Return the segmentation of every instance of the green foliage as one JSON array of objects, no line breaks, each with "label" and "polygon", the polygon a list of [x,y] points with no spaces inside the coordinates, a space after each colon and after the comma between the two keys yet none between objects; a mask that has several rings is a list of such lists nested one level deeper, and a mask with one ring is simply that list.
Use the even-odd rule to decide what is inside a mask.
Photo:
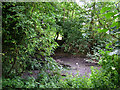
[{"label": "green foliage", "polygon": [[35,80],[36,79],[32,77],[28,77],[28,79],[26,80],[19,77],[16,77],[12,79],[3,79],[3,85],[2,83],[3,86],[1,87],[6,88],[32,88],[36,87],[37,83]]},{"label": "green foliage", "polygon": [[51,73],[49,74],[44,71],[40,71],[42,72],[38,74],[38,78],[36,79],[33,77],[29,77],[26,79],[24,79],[20,77],[16,77],[12,79],[7,78],[9,79],[7,79],[3,78],[3,83],[2,87],[5,88],[58,88],[59,86],[59,81],[60,75],[59,74],[55,74],[54,72],[54,76],[51,76]]},{"label": "green foliage", "polygon": [[[3,33],[2,37],[3,51],[3,58],[2,62],[3,68],[3,87],[14,88],[73,88],[115,88],[120,87],[119,80],[120,82],[120,58],[119,53],[111,55],[109,54],[115,50],[119,51],[120,45],[120,36],[119,38],[120,33],[119,8],[119,3],[109,2],[104,3],[100,2],[96,3],[96,2],[89,4],[84,5],[84,7],[79,7],[76,3],[70,2],[71,3],[63,2],[59,3],[55,2],[44,2],[46,3],[40,2],[33,3],[19,2],[7,2],[2,4],[2,16],[3,16],[2,20],[3,28],[2,27]],[[91,57],[98,60],[100,65],[102,65],[102,69],[98,70],[91,67],[91,71],[90,77],[81,77],[77,75],[74,78],[71,74],[64,78],[58,73],[60,68],[51,56],[58,45],[55,41],[56,35],[57,33],[61,35],[63,39],[64,43],[62,47],[64,47],[65,52],[68,52],[74,54],[90,54],[90,58]],[[27,70],[34,70],[36,69],[42,71],[38,75],[37,79],[34,78],[22,79],[21,76],[22,73]],[[50,70],[51,72],[58,71],[51,74],[46,72],[46,70]]]},{"label": "green foliage", "polygon": [[[53,17],[49,15],[47,11],[45,13],[44,10],[40,11],[39,10],[47,4],[49,4],[50,3],[43,4],[45,3],[24,3],[18,2],[14,3],[10,2],[12,3],[3,3],[3,54],[4,52],[3,61],[3,68],[5,72],[3,72],[4,75],[15,74],[13,73],[19,74],[25,70],[29,68],[30,69],[34,69],[34,67],[41,68],[42,66],[41,62],[42,63],[45,63],[45,57],[49,57],[53,52],[57,45],[58,44],[54,41],[55,35],[55,27],[53,27],[54,23],[55,23],[55,19],[53,19]],[[38,7],[39,5],[39,9]],[[49,5],[48,7],[50,7]]]},{"label": "green foliage", "polygon": [[[92,69],[91,68],[92,71],[90,76],[91,82],[94,88],[116,88],[116,84],[112,82],[113,78],[114,77],[115,80],[116,76],[115,78],[114,75],[112,78],[111,75],[112,75],[110,71],[107,72],[106,70],[102,68],[101,70],[93,69],[95,68],[91,67]],[[116,81],[117,83],[119,82],[117,81]],[[115,71],[115,73],[116,73],[116,72]]]},{"label": "green foliage", "polygon": [[[116,81],[118,84],[118,81],[115,76],[111,77],[112,73],[110,72],[106,72],[104,69],[98,70],[92,67],[91,66],[92,73],[91,71],[90,77],[84,77],[86,76],[80,77],[82,76],[77,75],[73,77],[72,75],[67,75],[67,77],[62,77],[58,74],[55,74],[51,76],[51,74],[48,74],[44,72],[44,71],[39,74],[37,79],[36,80],[33,78],[28,77],[28,79],[26,80],[19,77],[17,77],[13,79],[3,79],[3,88],[13,88],[11,87],[18,88],[102,88],[100,89],[109,88],[116,88],[118,87],[116,83],[115,84]],[[114,74],[118,73],[114,71]],[[114,81],[113,83],[113,79],[114,79],[115,82]]]},{"label": "green foliage", "polygon": [[105,71],[104,73],[104,70],[100,69],[102,70],[98,70],[92,67],[91,66],[92,73],[91,71],[90,77],[87,77],[83,76],[83,77],[76,75],[76,77],[74,77],[70,76],[70,75],[63,80],[61,80],[60,85],[62,88],[104,88],[102,89],[107,88],[116,88],[117,87],[116,84],[113,83],[111,78],[111,74],[110,71],[107,75]]},{"label": "green foliage", "polygon": [[118,55],[113,55],[111,56],[109,55],[110,51],[104,51],[104,54],[103,51],[101,51],[102,55],[101,60],[99,62],[102,66],[103,68],[106,72],[106,74],[110,73],[111,77],[112,82],[111,80],[111,82],[115,83],[115,85],[119,85],[120,75],[119,77],[120,71],[119,72],[120,69],[120,60],[119,62],[120,58]]}]

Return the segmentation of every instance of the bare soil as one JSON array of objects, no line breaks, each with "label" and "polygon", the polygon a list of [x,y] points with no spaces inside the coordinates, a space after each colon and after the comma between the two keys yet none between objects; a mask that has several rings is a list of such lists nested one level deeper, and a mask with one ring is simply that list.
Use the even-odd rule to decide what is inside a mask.
[{"label": "bare soil", "polygon": [[[85,60],[89,59],[84,55],[72,55],[65,53],[56,53],[53,57],[56,61],[58,63],[64,67],[68,67],[69,69],[62,70],[61,73],[62,76],[66,76],[68,73],[70,75],[71,73],[74,77],[76,74],[81,76],[85,76],[89,77],[90,72],[91,74],[91,68],[90,70],[91,66],[95,67],[99,69],[102,67],[98,65],[97,62],[89,62]],[[26,72],[22,74],[22,78],[27,78],[28,76],[32,77],[33,76],[35,78],[37,78],[38,73],[40,73],[40,71],[38,70],[34,70],[30,72]]]},{"label": "bare soil", "polygon": [[98,65],[97,62],[88,62],[88,60],[87,62],[88,58],[84,56],[74,55],[70,55],[66,54],[68,55],[65,54],[61,55],[63,54],[58,54],[57,56],[57,53],[55,57],[54,55],[54,59],[57,60],[55,61],[61,64],[70,68],[69,70],[65,70],[60,73],[64,76],[67,74],[72,74],[73,76],[77,74],[81,76],[88,76],[89,77],[90,72],[91,74],[91,68],[90,70],[91,66],[95,67],[99,69],[102,67]]}]

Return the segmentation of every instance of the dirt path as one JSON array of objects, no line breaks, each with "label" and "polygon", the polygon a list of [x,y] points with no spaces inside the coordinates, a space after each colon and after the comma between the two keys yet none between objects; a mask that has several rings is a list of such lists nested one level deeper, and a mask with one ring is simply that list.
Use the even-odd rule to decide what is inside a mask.
[{"label": "dirt path", "polygon": [[79,57],[69,56],[65,56],[61,57],[57,56],[54,58],[58,63],[63,64],[65,65],[63,66],[69,66],[70,68],[70,70],[65,70],[61,72],[63,73],[61,74],[66,75],[66,73],[71,74],[74,76],[75,75],[78,73],[78,75],[83,76],[84,76],[84,75],[89,77],[89,75],[91,72],[90,67],[93,66],[99,69],[102,67],[96,64],[98,63],[85,61],[88,59],[84,57],[83,58]]},{"label": "dirt path", "polygon": [[[100,66],[95,63],[91,63],[87,61],[86,62],[87,58],[86,57],[78,56],[72,56],[68,54],[62,54],[64,53],[60,54],[61,53],[57,54],[53,57],[56,61],[57,62],[63,66],[65,67],[69,67],[69,71],[68,69],[64,70],[61,71],[61,75],[63,76],[67,76],[65,75],[70,74],[68,75],[72,74],[73,76],[77,74],[81,76],[85,76],[84,75],[89,77],[89,75],[91,72],[90,67],[93,66],[98,68],[99,69],[102,67]],[[37,79],[38,72],[39,73],[41,72],[38,70],[33,70],[33,72],[32,70],[30,74],[30,72],[26,72],[22,74],[22,78],[27,78],[28,76],[32,77],[32,76]]]}]

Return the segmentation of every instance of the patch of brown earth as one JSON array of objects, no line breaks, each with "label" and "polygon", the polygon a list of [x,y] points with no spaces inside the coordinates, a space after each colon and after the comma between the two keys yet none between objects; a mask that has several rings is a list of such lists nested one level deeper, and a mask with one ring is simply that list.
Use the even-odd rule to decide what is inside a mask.
[{"label": "patch of brown earth", "polygon": [[[64,53],[59,53],[54,56],[53,57],[56,61],[58,63],[64,67],[69,67],[69,70],[62,70],[61,73],[62,76],[66,76],[68,73],[69,75],[72,74],[73,76],[77,74],[81,76],[88,76],[89,77],[90,72],[91,74],[91,68],[90,70],[91,66],[95,67],[99,69],[102,67],[98,65],[97,66],[97,62],[88,62],[87,60],[88,58],[84,55],[80,56],[82,55],[72,55]],[[23,73],[22,78],[26,78],[30,76],[30,77],[34,77],[36,79],[38,74],[41,72],[38,70],[34,70],[30,72],[27,72]]]},{"label": "patch of brown earth", "polygon": [[85,76],[89,76],[89,75],[91,72],[90,67],[93,66],[99,69],[102,67],[96,64],[98,63],[85,61],[87,60],[87,58],[73,57],[62,57],[60,58],[56,58],[55,60],[62,65],[67,66],[71,67],[70,68],[70,70],[66,70],[62,71],[63,76],[64,75],[68,73],[69,74],[76,75],[77,74],[82,76],[87,75]]}]

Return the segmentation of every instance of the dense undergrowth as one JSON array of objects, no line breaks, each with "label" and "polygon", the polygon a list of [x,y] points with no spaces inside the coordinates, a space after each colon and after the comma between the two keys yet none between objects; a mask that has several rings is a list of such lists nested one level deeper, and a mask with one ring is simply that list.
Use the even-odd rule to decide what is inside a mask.
[{"label": "dense undergrowth", "polygon": [[[62,3],[54,2],[38,2],[34,3],[30,2],[3,2],[2,5],[2,27],[3,33],[2,31],[3,55],[2,64],[3,72],[2,87],[5,88],[120,88],[120,58],[119,54],[120,42],[120,11],[119,2],[105,2],[107,3],[99,2],[87,3],[82,7],[78,6],[76,2],[60,2]],[[65,77],[61,76],[59,72],[61,69],[52,57],[55,51],[58,46],[62,49],[64,49],[64,52],[75,54],[83,54],[89,56],[93,60],[97,60],[102,67],[100,70],[95,69],[91,67],[92,72],[89,77],[81,77],[77,75],[74,78],[72,75],[68,75]],[[40,72],[38,75],[37,79],[30,77],[26,79],[21,78],[21,75],[26,71],[30,71],[33,70],[39,70]],[[60,34],[62,38],[61,43],[58,43],[58,38]],[[52,74],[44,71],[47,71],[45,70],[56,71],[56,72]]]},{"label": "dense undergrowth", "polygon": [[[91,67],[92,73],[91,71],[90,77],[82,76],[84,77],[82,77],[78,75],[76,75],[73,77],[71,73],[71,75],[67,75],[66,77],[60,75],[59,72],[57,72],[52,75],[50,73],[46,73],[43,69],[38,75],[38,78],[36,79],[32,77],[28,77],[27,79],[24,79],[18,76],[16,76],[13,78],[12,79],[8,78],[7,79],[3,78],[3,84],[2,84],[4,88],[104,88],[102,89],[107,88],[120,88],[119,86],[120,86],[119,80],[120,82],[120,77],[117,68],[120,68],[120,66],[117,64],[119,63],[115,64],[112,62],[111,63],[113,64],[108,64],[108,65],[103,63],[103,65],[104,67],[99,70],[96,69],[98,68]],[[116,61],[120,60],[120,57],[116,56],[118,55],[114,55],[114,59],[112,59]],[[106,62],[108,63],[110,59],[107,59]],[[110,56],[109,58],[111,58]]]}]

